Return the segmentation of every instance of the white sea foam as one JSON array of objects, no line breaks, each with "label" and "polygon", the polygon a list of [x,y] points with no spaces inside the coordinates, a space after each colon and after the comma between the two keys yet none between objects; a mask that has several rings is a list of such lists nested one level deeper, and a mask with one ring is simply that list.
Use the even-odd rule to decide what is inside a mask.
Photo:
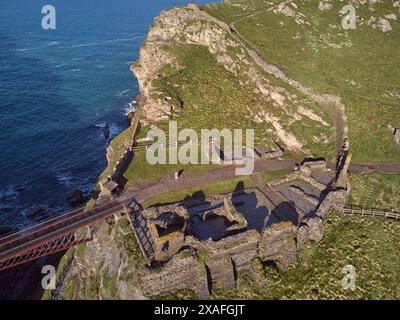
[{"label": "white sea foam", "polygon": [[19,192],[15,191],[15,186],[11,185],[9,186],[3,190],[0,190],[0,199],[1,201],[14,200],[17,198]]},{"label": "white sea foam", "polygon": [[124,96],[131,91],[131,89],[127,89],[122,91],[117,92],[114,96],[116,96],[120,97]]},{"label": "white sea foam", "polygon": [[95,124],[94,126],[99,128],[103,128],[104,127],[106,123],[97,123],[99,124]]},{"label": "white sea foam", "polygon": [[92,189],[92,185],[88,183],[88,179],[86,178],[82,179],[81,177],[75,176],[69,173],[60,173],[56,175],[56,177],[57,181],[62,185],[66,187],[71,190],[78,189],[85,193],[89,193]]},{"label": "white sea foam", "polygon": [[127,115],[132,112],[136,112],[137,110],[137,104],[136,100],[132,100],[128,105],[126,105],[124,109],[125,115]]},{"label": "white sea foam", "polygon": [[61,184],[69,188],[74,188],[76,184],[72,175],[66,174],[58,174],[56,177],[57,181]]},{"label": "white sea foam", "polygon": [[113,137],[117,135],[121,132],[121,128],[119,127],[114,123],[112,123],[109,127],[110,133],[110,137]]}]

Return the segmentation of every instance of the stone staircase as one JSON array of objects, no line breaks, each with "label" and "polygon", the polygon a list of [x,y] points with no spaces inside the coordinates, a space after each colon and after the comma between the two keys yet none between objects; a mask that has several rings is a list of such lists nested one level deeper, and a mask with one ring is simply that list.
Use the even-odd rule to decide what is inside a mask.
[{"label": "stone staircase", "polygon": [[256,187],[260,189],[261,189],[265,186],[264,185],[262,181],[262,174],[261,172],[257,172],[252,175],[251,174],[252,179],[254,182]]},{"label": "stone staircase", "polygon": [[379,182],[376,180],[371,178],[370,180],[371,182],[371,186],[369,190],[366,198],[362,205],[362,208],[367,208],[370,201],[372,197],[372,196],[379,185]]}]

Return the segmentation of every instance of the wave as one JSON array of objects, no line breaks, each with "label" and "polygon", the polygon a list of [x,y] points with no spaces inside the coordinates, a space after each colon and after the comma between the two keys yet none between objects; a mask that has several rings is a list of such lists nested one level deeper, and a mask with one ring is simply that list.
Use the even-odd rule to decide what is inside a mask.
[{"label": "wave", "polygon": [[54,67],[54,68],[58,68],[56,69],[61,68],[68,65],[64,63],[62,64],[58,64],[55,66]]},{"label": "wave", "polygon": [[98,46],[103,45],[116,43],[121,42],[130,42],[134,43],[136,39],[137,40],[143,38],[140,36],[135,36],[131,38],[123,38],[108,40],[98,41],[80,44],[69,46],[64,48],[78,48],[83,47]]},{"label": "wave", "polygon": [[120,133],[121,132],[121,128],[117,125],[115,123],[111,123],[111,125],[109,127],[110,133],[110,137],[114,137]]},{"label": "wave", "polygon": [[12,185],[9,186],[3,190],[0,191],[0,198],[1,202],[0,205],[1,205],[5,203],[2,201],[16,200],[18,195],[18,192],[14,189],[16,189],[16,187]]},{"label": "wave", "polygon": [[124,96],[132,90],[130,88],[122,91],[117,92],[114,96],[116,96],[120,97]]},{"label": "wave", "polygon": [[82,179],[81,177],[68,173],[60,173],[56,175],[57,182],[71,190],[75,190],[78,189],[87,194],[91,191],[93,187],[91,183],[89,183],[87,178]]},{"label": "wave", "polygon": [[125,115],[127,115],[132,112],[136,112],[137,110],[137,101],[133,99],[128,105],[126,105],[124,109]]},{"label": "wave", "polygon": [[13,49],[17,52],[24,52],[38,50],[43,49],[41,48],[51,46],[55,46],[61,43],[59,42],[61,41],[52,41],[40,46],[31,47],[27,48],[23,48]]},{"label": "wave", "polygon": [[74,176],[66,174],[58,174],[56,177],[57,181],[61,184],[69,188],[73,188],[76,184]]},{"label": "wave", "polygon": [[95,127],[100,128],[104,128],[106,124],[105,122],[102,123],[94,124]]},{"label": "wave", "polygon": [[16,52],[23,52],[36,50],[39,48],[18,48],[20,49],[15,49]]},{"label": "wave", "polygon": [[97,45],[97,43],[88,43],[84,44],[80,44],[67,47],[64,48],[75,48],[86,47],[90,46]]}]

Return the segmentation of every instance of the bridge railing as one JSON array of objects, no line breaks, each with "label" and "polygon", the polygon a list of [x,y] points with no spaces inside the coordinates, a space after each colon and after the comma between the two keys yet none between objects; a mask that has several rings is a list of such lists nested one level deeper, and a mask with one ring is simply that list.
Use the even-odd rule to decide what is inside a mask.
[{"label": "bridge railing", "polygon": [[[75,216],[63,223],[59,224],[55,227],[44,230],[41,232],[36,232],[30,235],[19,238],[5,246],[2,247],[0,253],[0,270],[35,259],[42,256],[50,254],[93,239],[93,235],[96,231],[97,225],[109,216],[123,209],[122,203],[116,201],[107,203],[105,207],[100,208],[96,207],[89,215],[83,216]],[[76,233],[77,231],[87,227],[91,227],[87,230],[88,236],[83,233]]]},{"label": "bridge railing", "polygon": [[343,214],[357,215],[366,216],[381,217],[395,219],[400,219],[400,212],[394,210],[378,208],[365,208],[359,205],[349,204],[347,204],[342,211]]},{"label": "bridge railing", "polygon": [[93,208],[88,208],[86,204],[69,211],[64,212],[51,217],[31,226],[5,235],[0,237],[0,247],[14,241],[22,237],[30,236],[31,234],[48,228],[55,224],[61,223],[69,219],[73,216],[79,216],[85,214],[90,214],[91,211],[101,208],[101,206],[109,202],[115,198],[111,196],[107,196],[97,200]]}]

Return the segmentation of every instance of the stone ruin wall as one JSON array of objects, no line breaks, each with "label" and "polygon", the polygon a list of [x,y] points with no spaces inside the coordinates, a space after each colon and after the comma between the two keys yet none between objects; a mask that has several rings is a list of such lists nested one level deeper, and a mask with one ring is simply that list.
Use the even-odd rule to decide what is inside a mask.
[{"label": "stone ruin wall", "polygon": [[170,292],[175,292],[179,290],[191,289],[197,286],[197,281],[206,276],[204,271],[202,274],[196,259],[192,257],[183,258],[178,256],[174,256],[161,270],[153,269],[146,271],[141,280],[142,284],[141,287],[142,291],[145,296],[154,296],[164,294]]},{"label": "stone ruin wall", "polygon": [[200,260],[199,255],[186,253],[190,256],[182,257],[182,253],[175,256],[161,268],[145,270],[141,277],[143,293],[147,296],[154,296],[187,289],[195,290],[200,299],[208,299],[215,284],[226,290],[235,289],[237,273],[241,271],[250,269],[252,260],[258,257],[265,261],[275,261],[279,267],[286,268],[297,260],[297,254],[295,238],[297,228],[290,223],[286,222],[275,225],[264,231],[261,236],[256,230],[251,230],[216,241],[210,240],[201,242],[189,236],[186,245],[198,253],[206,253],[206,257]]},{"label": "stone ruin wall", "polygon": [[[277,223],[266,229],[260,235],[256,230],[251,230],[232,235],[217,241],[210,240],[200,241],[190,235],[179,240],[168,252],[178,252],[183,248],[190,248],[194,252],[184,259],[178,254],[157,271],[151,270],[144,271],[142,278],[142,287],[146,295],[151,296],[158,295],[185,289],[195,290],[201,299],[208,298],[212,291],[213,286],[217,284],[227,291],[235,288],[237,273],[251,268],[251,261],[256,258],[260,258],[264,262],[272,262],[280,269],[285,269],[297,261],[297,257],[303,245],[311,241],[319,242],[324,236],[323,221],[328,212],[332,209],[339,211],[343,210],[348,194],[348,189],[337,189],[333,188],[319,204],[315,213],[305,215],[298,227],[289,222]],[[310,174],[314,170],[326,169],[326,161],[304,161],[297,172],[290,174],[273,185],[292,181],[298,179],[303,179],[323,191],[327,187],[313,179]],[[201,262],[198,255],[193,253],[205,252],[208,256]],[[181,271],[184,265],[187,271]],[[334,180],[331,187],[334,187]],[[342,169],[347,171],[347,167]]]},{"label": "stone ruin wall", "polygon": [[[182,259],[179,253],[157,271],[151,270],[144,271],[142,278],[142,289],[148,297],[186,289],[196,290],[199,298],[204,299],[208,298],[212,291],[213,286],[217,284],[227,291],[235,288],[237,272],[251,269],[251,261],[256,258],[260,258],[264,262],[274,262],[277,267],[283,270],[296,262],[299,251],[303,245],[311,241],[317,242],[322,240],[324,234],[323,225],[323,220],[331,208],[341,212],[345,204],[348,194],[348,189],[332,189],[319,205],[315,213],[305,215],[298,227],[289,222],[282,222],[265,229],[261,235],[256,230],[250,230],[215,241],[210,239],[206,241],[200,241],[190,235],[180,240],[178,247],[185,248],[190,248],[196,252],[208,252],[207,257],[201,262],[196,254]],[[310,175],[312,171],[326,168],[326,161],[304,161],[299,170],[282,179],[274,185],[299,179],[307,181],[322,191],[326,187],[313,179]],[[174,246],[173,251],[178,252],[179,248]],[[183,266],[188,270],[182,271]]]}]

